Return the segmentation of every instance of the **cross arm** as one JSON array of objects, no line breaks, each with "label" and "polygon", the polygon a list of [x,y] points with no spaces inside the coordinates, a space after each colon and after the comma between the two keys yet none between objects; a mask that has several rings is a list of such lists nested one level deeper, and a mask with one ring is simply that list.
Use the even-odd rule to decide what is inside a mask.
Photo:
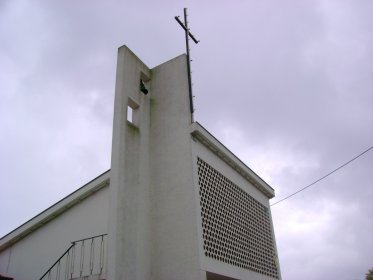
[{"label": "cross arm", "polygon": [[178,16],[175,16],[175,19],[185,31],[188,31],[188,33],[192,40],[197,44],[198,44],[199,40],[196,39],[188,30],[185,26],[183,22],[180,20]]}]

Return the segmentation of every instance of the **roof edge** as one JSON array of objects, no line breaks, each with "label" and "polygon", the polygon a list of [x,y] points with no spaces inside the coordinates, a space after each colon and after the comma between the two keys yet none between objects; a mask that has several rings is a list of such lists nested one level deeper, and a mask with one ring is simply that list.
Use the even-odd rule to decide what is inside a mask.
[{"label": "roof edge", "polygon": [[197,140],[225,162],[248,181],[252,184],[260,191],[268,197],[269,199],[274,197],[275,193],[274,189],[244,163],[234,154],[227,148],[198,122],[194,122],[191,126],[191,135]]},{"label": "roof edge", "polygon": [[0,240],[0,252],[28,235],[55,218],[71,208],[78,203],[88,197],[92,194],[109,185],[110,181],[110,169],[95,178],[75,191],[54,204],[45,210],[29,220],[12,231],[4,236]]}]

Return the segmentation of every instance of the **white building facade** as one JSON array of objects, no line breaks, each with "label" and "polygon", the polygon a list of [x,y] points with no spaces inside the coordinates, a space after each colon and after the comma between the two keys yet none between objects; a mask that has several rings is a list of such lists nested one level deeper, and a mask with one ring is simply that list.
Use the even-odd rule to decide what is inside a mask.
[{"label": "white building facade", "polygon": [[[148,279],[218,280],[231,279],[281,279],[270,211],[269,201],[274,195],[273,189],[235,156],[197,122],[191,122],[186,55],[182,55],[154,68],[150,69],[125,46],[119,48],[116,83],[111,169],[0,240],[0,274],[19,280],[24,279],[47,279],[129,279],[133,280]],[[72,225],[80,220],[85,220],[78,228]],[[140,88],[140,83],[149,91],[145,94]]]}]

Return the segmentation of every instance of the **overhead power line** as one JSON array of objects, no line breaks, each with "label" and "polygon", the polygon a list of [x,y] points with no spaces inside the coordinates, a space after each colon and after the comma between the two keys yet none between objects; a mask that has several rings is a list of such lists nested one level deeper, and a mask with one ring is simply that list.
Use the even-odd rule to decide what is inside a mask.
[{"label": "overhead power line", "polygon": [[306,186],[293,193],[278,201],[270,205],[273,206],[290,198],[295,195],[312,186],[331,175],[337,171],[341,169],[360,157],[371,150],[372,148],[373,150],[373,146],[372,146],[361,153],[350,160],[346,162],[332,171],[322,177],[318,179]]}]

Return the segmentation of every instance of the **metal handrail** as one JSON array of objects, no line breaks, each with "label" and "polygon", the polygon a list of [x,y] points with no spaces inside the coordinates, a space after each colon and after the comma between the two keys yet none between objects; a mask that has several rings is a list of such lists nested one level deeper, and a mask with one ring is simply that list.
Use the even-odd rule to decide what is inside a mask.
[{"label": "metal handrail", "polygon": [[58,262],[60,262],[63,257],[69,252],[71,248],[75,246],[75,244],[72,244],[63,254],[50,268],[46,271],[40,279],[41,280],[49,273]]},{"label": "metal handrail", "polygon": [[66,275],[71,274],[71,278],[73,274],[74,269],[75,257],[75,246],[79,243],[81,243],[80,254],[80,267],[79,271],[80,273],[80,277],[82,277],[84,266],[84,250],[85,252],[84,244],[86,240],[91,240],[90,257],[90,262],[89,267],[91,275],[94,267],[94,256],[91,254],[94,254],[94,240],[100,238],[101,242],[99,245],[99,251],[100,255],[99,262],[100,275],[103,270],[104,248],[105,244],[104,237],[108,234],[103,234],[74,241],[73,241],[69,247],[47,271],[43,275],[40,279],[41,280],[48,275],[48,279],[50,279],[52,273],[53,274],[52,270],[57,266],[56,279],[60,279],[60,269],[61,269],[60,265],[65,261],[61,260],[67,255],[66,259],[65,277],[66,279]]},{"label": "metal handrail", "polygon": [[73,243],[77,243],[82,241],[94,239],[98,237],[102,237],[106,235],[109,235],[107,234],[100,234],[102,235],[97,235],[95,236],[82,239],[70,242]]}]

